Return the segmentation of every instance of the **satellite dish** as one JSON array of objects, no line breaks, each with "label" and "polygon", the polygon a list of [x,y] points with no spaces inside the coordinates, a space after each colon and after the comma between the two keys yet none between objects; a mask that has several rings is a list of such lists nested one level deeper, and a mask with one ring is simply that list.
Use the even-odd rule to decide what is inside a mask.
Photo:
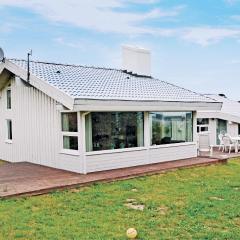
[{"label": "satellite dish", "polygon": [[0,50],[0,61],[2,62],[4,59],[4,53],[1,47]]}]

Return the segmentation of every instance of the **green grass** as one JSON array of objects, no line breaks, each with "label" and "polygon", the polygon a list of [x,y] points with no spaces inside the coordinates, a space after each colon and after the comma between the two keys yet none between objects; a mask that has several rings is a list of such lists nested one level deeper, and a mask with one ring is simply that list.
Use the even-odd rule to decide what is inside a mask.
[{"label": "green grass", "polygon": [[0,159],[0,166],[4,164],[6,162]]},{"label": "green grass", "polygon": [[[240,160],[232,160],[228,164],[179,170],[163,174],[147,177],[141,177],[134,179],[105,184],[99,184],[84,188],[61,192],[57,192],[43,196],[4,200],[0,200],[0,239],[62,239],[104,240],[113,239],[126,239],[125,234],[126,228],[135,227],[139,233],[139,239],[147,239],[151,240],[168,239],[240,239]],[[144,211],[129,209],[124,205],[128,199],[134,199],[137,203],[145,205]]]}]

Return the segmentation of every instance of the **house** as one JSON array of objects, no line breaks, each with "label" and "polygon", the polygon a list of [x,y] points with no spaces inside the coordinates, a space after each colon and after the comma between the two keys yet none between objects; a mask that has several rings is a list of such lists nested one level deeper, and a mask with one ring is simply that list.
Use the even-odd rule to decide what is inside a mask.
[{"label": "house", "polygon": [[210,141],[211,145],[215,146],[220,144],[220,140],[218,139],[218,135],[222,132],[228,133],[230,136],[235,137],[240,135],[240,103],[227,98],[224,94],[215,95],[213,94],[208,94],[204,96],[214,99],[223,103],[221,110],[216,110],[198,111],[197,116],[197,132],[209,131],[210,137]]},{"label": "house", "polygon": [[5,59],[0,65],[0,134],[0,159],[12,162],[20,162],[24,161],[81,173],[85,173],[175,160],[196,157],[197,153],[196,139],[197,111],[220,111],[221,103],[210,98],[152,77],[150,69],[150,52],[144,49],[123,47],[123,60],[124,70],[32,61],[29,62],[29,79],[28,75],[28,62],[24,60],[12,59]]}]

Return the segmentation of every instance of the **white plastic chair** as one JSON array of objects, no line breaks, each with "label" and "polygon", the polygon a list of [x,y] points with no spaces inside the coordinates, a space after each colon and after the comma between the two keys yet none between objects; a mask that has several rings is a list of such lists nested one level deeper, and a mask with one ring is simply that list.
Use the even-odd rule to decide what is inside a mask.
[{"label": "white plastic chair", "polygon": [[224,152],[226,152],[228,149],[230,155],[231,152],[233,147],[233,150],[235,146],[233,142],[229,136],[223,136],[222,140],[223,139],[224,148]]},{"label": "white plastic chair", "polygon": [[210,137],[209,132],[202,132],[198,134],[198,154],[199,156],[201,152],[210,152],[210,156],[212,156],[213,152],[213,147],[214,146],[210,145]]}]

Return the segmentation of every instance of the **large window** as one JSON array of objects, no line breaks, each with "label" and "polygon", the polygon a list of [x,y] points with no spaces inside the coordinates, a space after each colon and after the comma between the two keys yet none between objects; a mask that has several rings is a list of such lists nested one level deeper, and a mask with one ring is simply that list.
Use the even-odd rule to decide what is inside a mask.
[{"label": "large window", "polygon": [[193,129],[192,112],[151,112],[150,115],[150,120],[151,140],[151,144],[154,145],[168,144],[186,142],[191,142],[193,139]]},{"label": "large window", "polygon": [[86,117],[86,151],[95,151],[102,150],[119,149],[137,147],[144,146],[144,116],[143,112],[91,112]]},{"label": "large window", "polygon": [[203,132],[208,131],[209,125],[209,119],[207,118],[198,118],[197,121],[197,132]]},{"label": "large window", "polygon": [[71,112],[73,113],[62,113],[62,125],[63,149],[74,150],[78,150],[78,128],[77,113],[75,112]]}]

